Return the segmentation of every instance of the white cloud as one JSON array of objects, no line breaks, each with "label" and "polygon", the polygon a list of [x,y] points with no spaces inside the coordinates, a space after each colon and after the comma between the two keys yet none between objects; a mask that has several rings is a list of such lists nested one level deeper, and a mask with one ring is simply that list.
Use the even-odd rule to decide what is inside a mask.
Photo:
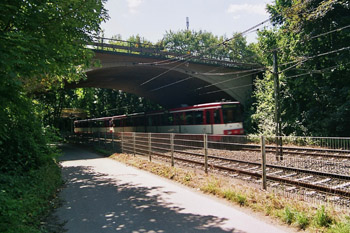
[{"label": "white cloud", "polygon": [[235,14],[235,17],[240,17],[241,14],[255,14],[259,15],[268,16],[268,14],[265,9],[266,8],[266,4],[232,4],[228,7],[227,12],[230,13]]},{"label": "white cloud", "polygon": [[129,8],[129,12],[133,14],[138,12],[137,11],[137,10],[139,6],[140,6],[143,1],[144,0],[127,0],[128,8]]}]

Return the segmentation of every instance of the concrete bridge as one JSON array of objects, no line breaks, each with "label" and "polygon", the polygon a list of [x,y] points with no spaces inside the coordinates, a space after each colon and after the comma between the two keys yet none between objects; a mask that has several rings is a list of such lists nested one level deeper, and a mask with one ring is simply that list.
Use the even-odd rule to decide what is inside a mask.
[{"label": "concrete bridge", "polygon": [[161,50],[156,47],[148,47],[142,44],[118,45],[119,44],[94,43],[92,48],[95,53],[95,60],[100,61],[100,66],[94,67],[87,71],[87,80],[83,81],[78,84],[70,85],[70,87],[90,87],[107,88],[121,90],[141,96],[151,100],[165,107],[175,107],[185,103],[189,105],[215,101],[226,100],[239,101],[244,105],[251,96],[253,79],[258,75],[262,73],[263,68],[256,64],[247,64],[231,62],[223,60],[205,58],[191,55],[184,55],[174,54]]}]

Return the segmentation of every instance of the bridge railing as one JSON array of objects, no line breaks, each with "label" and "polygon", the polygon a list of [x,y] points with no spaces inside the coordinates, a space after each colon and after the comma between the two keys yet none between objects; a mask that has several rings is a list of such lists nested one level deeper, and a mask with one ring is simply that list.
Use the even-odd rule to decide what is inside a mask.
[{"label": "bridge railing", "polygon": [[159,57],[168,59],[179,60],[186,60],[190,62],[195,62],[200,63],[217,65],[229,67],[252,68],[263,67],[259,64],[255,63],[246,63],[231,61],[230,57],[217,57],[206,55],[201,55],[197,53],[191,53],[190,51],[182,53],[176,53],[169,51],[164,47],[146,43],[126,41],[117,39],[103,38],[96,38],[90,46],[90,48],[97,50],[116,52],[121,53],[134,54],[153,57]]}]

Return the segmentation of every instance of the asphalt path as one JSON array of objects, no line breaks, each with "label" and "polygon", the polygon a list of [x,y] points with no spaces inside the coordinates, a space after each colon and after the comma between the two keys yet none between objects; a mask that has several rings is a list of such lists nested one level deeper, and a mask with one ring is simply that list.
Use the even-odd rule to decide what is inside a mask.
[{"label": "asphalt path", "polygon": [[222,233],[226,232],[243,233],[253,232],[260,233],[275,233],[286,232],[280,227],[274,226],[244,212],[228,203],[198,192],[171,181],[98,155],[82,148],[64,144],[63,149],[64,154],[61,158],[62,173],[66,183],[60,194],[64,204],[54,212],[60,222],[63,222],[66,232],[83,233],[128,232],[151,232],[162,233],[175,232],[199,232]]}]

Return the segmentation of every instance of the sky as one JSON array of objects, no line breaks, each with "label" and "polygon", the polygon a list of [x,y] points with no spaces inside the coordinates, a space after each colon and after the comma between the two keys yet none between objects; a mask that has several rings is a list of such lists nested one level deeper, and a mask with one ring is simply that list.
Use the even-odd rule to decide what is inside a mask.
[{"label": "sky", "polygon": [[[269,17],[265,9],[266,3],[272,3],[274,0],[108,0],[106,7],[109,12],[110,19],[102,25],[105,37],[109,38],[115,35],[121,35],[123,39],[127,40],[130,36],[139,34],[141,38],[154,42],[160,41],[167,31],[177,31],[186,29],[186,17],[189,17],[189,29],[197,31],[201,30],[213,33],[213,35],[231,37],[234,32],[241,32],[265,20]],[[247,42],[255,42],[256,35],[250,32],[247,36]]]}]

